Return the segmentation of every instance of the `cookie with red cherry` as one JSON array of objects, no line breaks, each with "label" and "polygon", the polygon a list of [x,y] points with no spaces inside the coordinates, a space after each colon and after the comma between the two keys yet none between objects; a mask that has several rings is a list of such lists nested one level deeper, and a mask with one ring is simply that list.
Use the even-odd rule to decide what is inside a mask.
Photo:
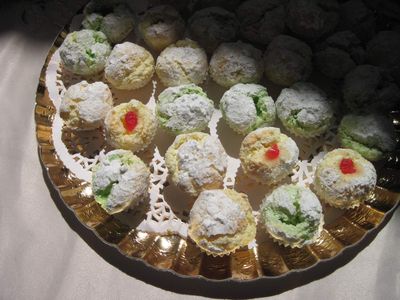
[{"label": "cookie with red cherry", "polygon": [[115,148],[130,150],[136,152],[145,149],[152,141],[155,135],[157,128],[157,120],[153,112],[142,103],[134,99],[129,102],[118,105],[108,112],[105,119],[105,130],[107,142]]},{"label": "cookie with red cherry", "polygon": [[358,206],[368,198],[374,190],[376,185],[377,177],[376,171],[372,163],[365,159],[357,152],[353,150],[339,148],[327,153],[317,166],[314,179],[314,190],[321,200],[332,206],[343,209],[348,209]]},{"label": "cookie with red cherry", "polygon": [[299,150],[294,140],[284,134],[282,134],[279,128],[269,127],[263,127],[249,133],[244,139],[241,145],[240,154],[241,165],[244,172],[249,178],[266,185],[272,185],[280,181],[291,174],[298,161],[299,155]]}]

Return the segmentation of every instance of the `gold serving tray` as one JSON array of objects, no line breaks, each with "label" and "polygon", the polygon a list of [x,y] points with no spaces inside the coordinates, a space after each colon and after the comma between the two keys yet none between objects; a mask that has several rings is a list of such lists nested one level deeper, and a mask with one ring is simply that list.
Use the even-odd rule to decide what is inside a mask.
[{"label": "gold serving tray", "polygon": [[[106,213],[94,200],[91,194],[90,184],[77,178],[65,167],[55,151],[52,139],[52,122],[56,112],[45,85],[45,72],[52,55],[61,44],[67,33],[65,29],[58,36],[49,52],[41,73],[37,90],[35,111],[36,131],[40,159],[54,187],[58,192],[66,207],[73,211],[78,221],[91,230],[101,242],[116,247],[122,256],[128,257],[133,269],[138,264],[138,260],[145,262],[148,268],[153,267],[157,270],[169,270],[175,275],[194,279],[205,278],[214,282],[238,281],[242,283],[267,278],[285,279],[285,275],[301,270],[313,268],[325,261],[337,259],[344,250],[360,243],[369,232],[378,231],[378,227],[390,218],[399,202],[400,194],[393,191],[400,188],[399,158],[393,155],[378,166],[378,185],[373,196],[365,204],[347,211],[326,223],[320,237],[314,244],[298,249],[287,248],[274,243],[263,234],[257,237],[257,246],[251,249],[241,249],[230,256],[218,257],[207,256],[199,250],[192,241],[173,234],[164,235],[139,231],[132,225],[128,225],[119,219]],[[395,125],[399,125],[398,118],[400,114],[393,114]],[[137,213],[138,221],[143,217]],[[135,220],[129,223],[135,224]]]}]

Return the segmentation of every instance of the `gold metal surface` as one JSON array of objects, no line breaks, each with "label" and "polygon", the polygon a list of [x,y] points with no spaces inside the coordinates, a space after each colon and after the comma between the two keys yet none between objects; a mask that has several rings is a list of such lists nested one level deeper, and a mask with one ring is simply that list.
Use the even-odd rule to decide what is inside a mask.
[{"label": "gold metal surface", "polygon": [[[66,32],[62,32],[57,38],[53,47],[50,51],[42,71],[37,90],[35,111],[36,133],[40,156],[53,185],[59,192],[66,206],[72,209],[79,220],[94,231],[101,240],[114,245],[119,249],[122,255],[138,258],[159,269],[170,269],[179,274],[190,276],[203,276],[207,278],[219,280],[231,278],[239,280],[248,280],[267,276],[272,277],[282,275],[294,270],[298,270],[310,267],[325,259],[333,259],[345,248],[359,242],[368,231],[375,230],[383,221],[388,214],[393,212],[399,201],[399,194],[382,187],[377,187],[373,196],[364,204],[357,208],[347,211],[325,225],[321,235],[314,244],[298,249],[285,248],[274,243],[264,234],[257,234],[257,246],[252,249],[241,249],[229,256],[219,257],[208,256],[201,252],[190,239],[186,240],[177,235],[162,235],[137,231],[134,226],[124,222],[124,216],[110,216],[95,202],[92,196],[90,184],[74,177],[63,164],[55,152],[52,141],[51,128],[55,112],[44,83],[45,70],[52,54],[65,38]],[[68,147],[76,147],[80,150],[80,145],[72,143],[71,133],[66,132],[64,137]],[[380,182],[389,183],[389,177],[380,178]],[[385,168],[383,174],[390,174],[390,167]],[[133,216],[139,221],[141,214]],[[259,233],[263,230],[258,228]]]}]

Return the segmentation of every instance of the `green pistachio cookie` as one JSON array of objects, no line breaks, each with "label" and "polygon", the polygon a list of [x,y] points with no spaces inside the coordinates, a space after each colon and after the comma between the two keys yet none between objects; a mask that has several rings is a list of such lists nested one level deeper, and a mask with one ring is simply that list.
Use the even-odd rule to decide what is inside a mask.
[{"label": "green pistachio cookie", "polygon": [[388,152],[393,151],[396,145],[394,128],[392,122],[384,116],[375,114],[363,115],[354,115],[350,114],[343,117],[338,130],[338,134],[340,142],[343,147],[350,148],[361,154],[362,156],[371,161],[376,161],[382,158]]},{"label": "green pistachio cookie", "polygon": [[295,247],[301,247],[305,245],[313,243],[318,237],[322,229],[323,219],[322,207],[316,195],[308,188],[291,184],[281,186],[276,189],[269,195],[264,198],[260,208],[260,218],[262,223],[265,227],[267,232],[271,235],[274,240],[286,246]]},{"label": "green pistachio cookie", "polygon": [[68,70],[75,74],[82,75],[94,75],[104,70],[107,59],[111,52],[111,48],[103,32],[85,29],[78,31],[72,32],[68,34],[60,48],[60,56],[64,67]]},{"label": "green pistachio cookie", "polygon": [[186,133],[205,130],[210,120],[214,110],[213,101],[209,99],[204,91],[200,87],[193,84],[189,84],[165,89],[159,96],[156,110],[158,119],[162,127],[175,134]]},{"label": "green pistachio cookie", "polygon": [[121,42],[131,32],[134,27],[134,19],[132,14],[129,8],[125,5],[120,4],[120,5],[114,7],[111,12],[107,13],[95,12],[85,15],[82,25],[85,29],[90,29],[100,31],[104,33],[107,37],[110,42],[114,44]]},{"label": "green pistachio cookie", "polygon": [[299,82],[288,88],[283,89],[276,102],[277,115],[287,130],[296,135],[307,138],[314,137],[322,134],[328,130],[333,121],[333,109],[324,92],[320,89],[311,83]]},{"label": "green pistachio cookie", "polygon": [[240,83],[235,85],[225,92],[220,102],[220,107],[223,117],[227,123],[232,129],[240,134],[246,134],[260,127],[270,126],[274,124],[276,116],[276,111],[273,99],[269,96],[266,88],[257,84],[242,84]]},{"label": "green pistachio cookie", "polygon": [[132,208],[148,197],[148,191],[150,183],[150,173],[148,168],[142,160],[130,151],[118,149],[109,152],[105,155],[101,155],[98,164],[93,168],[92,188],[95,199],[108,213],[113,214]]}]

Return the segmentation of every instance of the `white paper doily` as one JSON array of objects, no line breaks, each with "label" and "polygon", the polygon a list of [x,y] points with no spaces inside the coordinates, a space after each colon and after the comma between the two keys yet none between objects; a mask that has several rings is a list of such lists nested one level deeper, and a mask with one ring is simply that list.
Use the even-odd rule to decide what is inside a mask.
[{"label": "white paper doily", "polygon": [[[169,136],[164,142],[163,137],[159,137],[159,141],[155,143],[146,153],[151,171],[150,203],[146,218],[137,226],[138,230],[162,233],[170,232],[177,233],[183,237],[187,236],[187,224],[176,215],[188,215],[188,208],[182,208],[171,207],[171,203],[165,199],[165,188],[168,184],[168,173],[162,153],[159,148],[158,142],[165,148],[174,140]],[[78,178],[90,183],[92,175],[91,169],[97,163],[99,154],[89,158],[78,152],[72,154],[63,141],[63,121],[58,113],[62,96],[68,86],[83,79],[63,71],[60,62],[59,50],[53,54],[46,71],[46,84],[50,97],[57,111],[53,120],[52,135],[55,150],[65,166]],[[300,159],[291,177],[286,181],[302,185],[308,185],[312,183],[316,165],[322,158],[326,152],[335,148],[337,144],[335,131],[333,128],[320,138],[305,139],[294,138],[300,149]],[[133,92],[114,91],[111,87],[115,103],[120,103],[135,98],[142,101],[154,112],[156,101],[157,81],[153,79],[153,84],[141,91],[139,96]],[[236,183],[237,175],[240,165],[240,160],[231,154],[228,159],[227,174],[224,181],[224,188],[234,188]],[[216,109],[209,124],[209,133],[221,139],[220,134],[234,134],[230,129],[222,132],[220,127],[221,112]],[[241,184],[246,185],[246,189],[255,194],[260,198],[260,194],[265,193],[265,187],[252,183],[248,185],[245,180]],[[100,76],[96,78],[85,79],[89,81],[103,80]],[[216,85],[211,84],[212,88],[219,89]],[[252,205],[256,210],[259,206]],[[106,150],[98,149],[100,153]],[[219,90],[214,94],[221,94]],[[237,135],[234,139],[239,141]],[[251,195],[249,197],[252,203]]]}]

